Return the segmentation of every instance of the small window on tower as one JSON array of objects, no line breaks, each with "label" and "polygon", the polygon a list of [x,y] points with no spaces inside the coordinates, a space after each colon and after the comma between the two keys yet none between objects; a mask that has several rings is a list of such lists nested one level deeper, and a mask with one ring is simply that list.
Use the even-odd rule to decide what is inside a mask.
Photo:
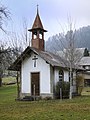
[{"label": "small window on tower", "polygon": [[34,32],[33,35],[34,39],[38,38],[37,37],[37,32]]},{"label": "small window on tower", "polygon": [[39,38],[42,39],[42,31],[40,31],[39,34]]},{"label": "small window on tower", "polygon": [[39,34],[39,38],[42,39],[42,34]]}]

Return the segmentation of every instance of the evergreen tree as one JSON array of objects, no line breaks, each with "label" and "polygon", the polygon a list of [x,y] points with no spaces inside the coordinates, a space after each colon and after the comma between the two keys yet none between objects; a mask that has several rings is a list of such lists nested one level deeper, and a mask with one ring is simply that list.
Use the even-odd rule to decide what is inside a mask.
[{"label": "evergreen tree", "polygon": [[85,48],[84,53],[85,58],[86,57],[89,56],[89,52],[87,48]]}]

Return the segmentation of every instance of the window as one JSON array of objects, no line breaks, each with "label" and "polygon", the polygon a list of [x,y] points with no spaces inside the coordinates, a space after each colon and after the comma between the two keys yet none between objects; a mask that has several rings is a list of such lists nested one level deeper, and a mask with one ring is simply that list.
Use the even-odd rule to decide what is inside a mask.
[{"label": "window", "polygon": [[90,79],[85,79],[84,82],[84,86],[86,87],[90,87]]},{"label": "window", "polygon": [[41,31],[39,31],[39,38],[42,39],[43,39],[43,32]]},{"label": "window", "polygon": [[33,38],[36,39],[37,37],[37,32],[33,32]]},{"label": "window", "polygon": [[86,66],[85,69],[89,70],[90,68],[90,66]]},{"label": "window", "polygon": [[84,69],[89,70],[90,70],[90,66],[83,66]]},{"label": "window", "polygon": [[42,39],[42,34],[39,34],[39,38]]},{"label": "window", "polygon": [[32,66],[36,67],[36,60],[38,59],[35,55],[33,59],[32,59],[34,63],[34,65]]},{"label": "window", "polygon": [[63,80],[63,70],[60,70],[59,73],[59,81],[62,82]]}]

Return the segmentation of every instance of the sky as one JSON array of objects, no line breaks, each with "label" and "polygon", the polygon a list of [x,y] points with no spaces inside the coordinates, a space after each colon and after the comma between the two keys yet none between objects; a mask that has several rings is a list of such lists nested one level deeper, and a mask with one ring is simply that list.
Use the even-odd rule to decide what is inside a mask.
[{"label": "sky", "polygon": [[[10,12],[10,15],[11,19],[6,22],[4,26],[4,28],[8,31],[15,31],[19,33],[22,29],[23,22],[26,20],[28,24],[28,28],[31,28],[35,18],[36,14],[36,8],[38,3],[39,7],[39,12],[44,28],[45,29],[49,31],[46,33],[45,34],[45,40],[46,40],[51,36],[57,34],[64,31],[62,30],[67,28],[66,27],[66,26],[68,22],[68,18],[71,18],[73,24],[75,24],[75,28],[77,29],[81,27],[90,25],[90,0],[1,0],[1,3],[5,6],[7,7]],[[0,33],[2,32],[1,30]]]}]

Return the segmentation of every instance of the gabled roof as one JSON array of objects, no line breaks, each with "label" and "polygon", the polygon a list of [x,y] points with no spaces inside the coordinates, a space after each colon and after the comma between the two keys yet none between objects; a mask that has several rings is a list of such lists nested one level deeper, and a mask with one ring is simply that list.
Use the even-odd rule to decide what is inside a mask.
[{"label": "gabled roof", "polygon": [[51,65],[53,66],[66,68],[66,67],[70,66],[69,65],[68,61],[62,58],[61,57],[54,54],[50,52],[41,51],[39,54],[40,56],[41,57]]},{"label": "gabled roof", "polygon": [[60,67],[65,68],[69,67],[69,65],[68,61],[65,60],[59,56],[56,55],[52,53],[43,51],[39,51],[39,50],[28,46],[25,50],[15,61],[9,68],[9,70],[16,70],[16,71],[20,70],[22,61],[27,57],[30,57],[31,55],[32,50],[34,53],[38,55],[43,59],[49,64],[52,66]]},{"label": "gabled roof", "polygon": [[90,66],[90,56],[85,56],[87,57],[82,57],[82,59],[81,59],[79,64],[82,66]]},{"label": "gabled roof", "polygon": [[[59,56],[55,54],[49,52],[43,51],[41,51],[35,48],[33,48],[29,46],[25,49],[25,50],[15,61],[9,68],[9,70],[19,71],[21,68],[21,64],[23,60],[27,57],[29,58],[30,57],[32,52],[33,52],[39,56],[43,59],[49,64],[54,67],[57,67],[66,68],[64,69],[69,68],[69,62],[63,58],[62,58]],[[75,67],[72,68],[82,70],[80,67],[75,68]]]}]

